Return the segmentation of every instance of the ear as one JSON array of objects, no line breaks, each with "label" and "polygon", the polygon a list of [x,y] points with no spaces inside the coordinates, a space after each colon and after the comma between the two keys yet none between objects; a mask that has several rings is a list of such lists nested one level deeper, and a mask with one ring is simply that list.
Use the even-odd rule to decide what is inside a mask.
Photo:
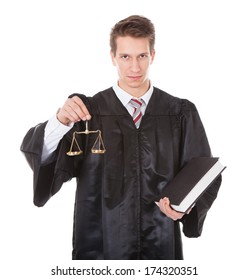
[{"label": "ear", "polygon": [[112,63],[115,67],[116,65],[115,56],[113,52],[111,50],[110,52]]},{"label": "ear", "polygon": [[149,64],[152,64],[154,60],[155,54],[155,49],[153,49],[151,53],[151,63]]}]

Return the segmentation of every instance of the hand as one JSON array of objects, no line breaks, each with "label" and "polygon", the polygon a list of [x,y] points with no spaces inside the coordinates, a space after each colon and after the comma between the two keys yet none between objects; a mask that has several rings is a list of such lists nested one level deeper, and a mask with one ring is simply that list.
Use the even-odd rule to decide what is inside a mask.
[{"label": "hand", "polygon": [[74,123],[83,120],[83,121],[90,120],[91,118],[91,116],[88,111],[85,105],[81,99],[77,96],[73,96],[72,98],[68,98],[62,108],[58,111],[57,116],[57,118],[62,124],[67,125],[72,122]]},{"label": "hand", "polygon": [[[166,197],[162,198],[164,199],[160,199],[158,205],[161,211],[168,217],[174,220],[175,221],[182,218],[185,214],[185,213],[178,212],[174,210],[170,207],[170,202],[168,198]],[[189,213],[188,211],[187,215]]]}]

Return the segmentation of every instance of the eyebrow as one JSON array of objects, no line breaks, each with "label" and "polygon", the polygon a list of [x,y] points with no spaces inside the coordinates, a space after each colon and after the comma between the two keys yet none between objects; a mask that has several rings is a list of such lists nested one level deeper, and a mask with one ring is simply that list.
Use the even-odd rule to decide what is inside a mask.
[{"label": "eyebrow", "polygon": [[[148,55],[151,53],[147,52],[143,52],[143,53],[138,54],[138,56],[141,55]],[[126,53],[120,53],[119,56],[122,56],[126,55],[130,56],[130,54]]]}]

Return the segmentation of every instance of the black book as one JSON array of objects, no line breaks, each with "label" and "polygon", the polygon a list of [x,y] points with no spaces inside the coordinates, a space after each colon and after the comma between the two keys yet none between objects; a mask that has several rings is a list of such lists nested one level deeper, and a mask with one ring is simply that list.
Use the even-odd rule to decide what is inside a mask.
[{"label": "black book", "polygon": [[192,158],[176,175],[173,180],[168,183],[161,195],[160,198],[167,197],[169,198],[171,206],[173,209],[179,212],[187,212],[207,189],[211,184],[221,173],[225,168],[220,162],[219,158],[213,157],[200,157],[196,158]]}]

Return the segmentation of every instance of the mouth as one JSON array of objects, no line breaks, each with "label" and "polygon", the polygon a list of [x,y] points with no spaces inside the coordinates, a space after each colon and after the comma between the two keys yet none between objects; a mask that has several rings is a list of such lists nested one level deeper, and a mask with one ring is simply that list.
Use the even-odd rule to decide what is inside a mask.
[{"label": "mouth", "polygon": [[134,75],[136,76],[133,75],[131,76],[127,76],[130,80],[135,81],[140,80],[142,76],[140,75]]}]

